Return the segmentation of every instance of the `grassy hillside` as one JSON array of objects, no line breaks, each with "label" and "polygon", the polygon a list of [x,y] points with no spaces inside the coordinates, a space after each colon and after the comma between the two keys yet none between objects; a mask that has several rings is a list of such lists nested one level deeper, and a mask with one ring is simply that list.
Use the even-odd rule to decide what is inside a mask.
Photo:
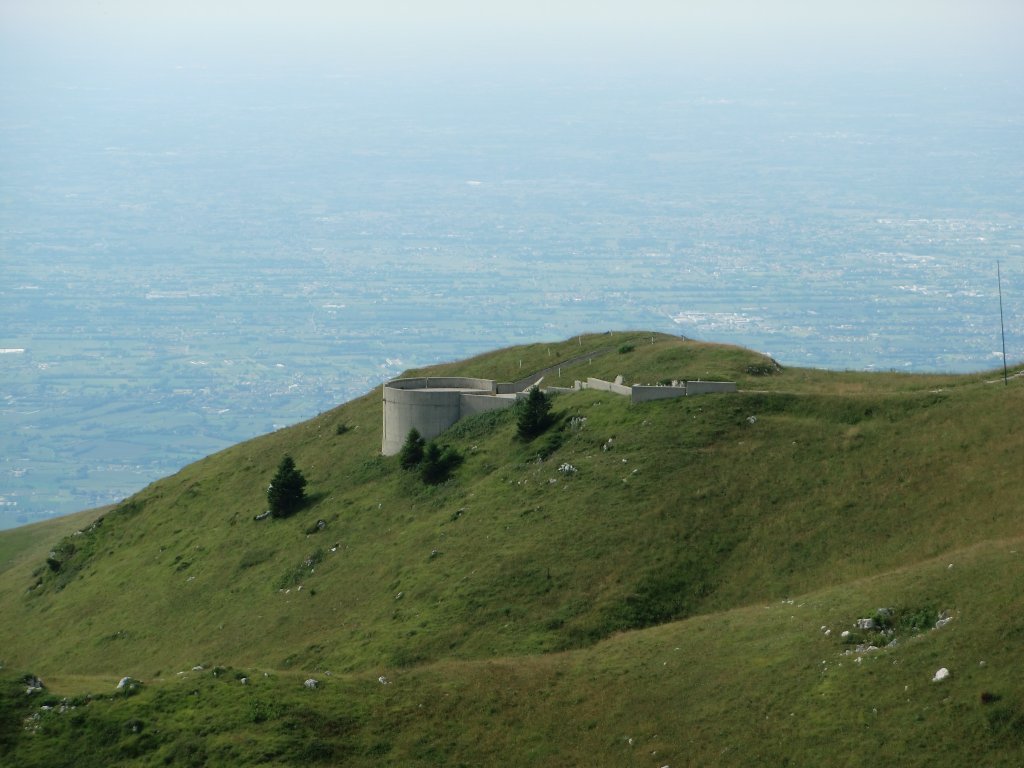
[{"label": "grassy hillside", "polygon": [[[951,764],[982,752],[994,766],[1024,761],[1024,685],[1010,673],[1021,649],[1021,521],[1024,382],[988,376],[916,376],[785,369],[750,351],[643,333],[614,333],[513,348],[414,373],[448,373],[508,380],[551,366],[544,384],[566,386],[589,375],[635,383],[697,378],[737,380],[741,393],[630,405],[627,398],[590,390],[556,396],[557,427],[529,444],[516,438],[514,412],[462,421],[439,439],[465,456],[451,481],[428,487],[391,457],[380,457],[380,389],[318,417],[208,457],[108,510],[0,534],[0,656],[8,682],[0,724],[0,745],[27,766],[90,754],[98,764],[429,764],[616,765],[859,764],[865,753],[905,764]],[[253,520],[266,506],[266,485],[286,452],[308,478],[311,503],[293,518]],[[880,608],[891,635],[854,627]],[[126,674],[145,683],[133,696],[111,693]],[[25,695],[25,673],[43,677],[47,690]],[[954,673],[946,682],[930,682],[943,665]]]}]

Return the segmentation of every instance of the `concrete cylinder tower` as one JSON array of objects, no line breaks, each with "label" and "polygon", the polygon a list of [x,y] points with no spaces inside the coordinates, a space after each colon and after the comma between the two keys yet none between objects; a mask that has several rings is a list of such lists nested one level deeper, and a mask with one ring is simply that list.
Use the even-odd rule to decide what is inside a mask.
[{"label": "concrete cylinder tower", "polygon": [[[425,377],[423,378],[397,379],[386,383],[383,388],[383,430],[382,451],[383,455],[395,455],[400,451],[411,429],[415,428],[425,440],[431,440],[464,416],[463,397],[495,399],[496,385],[492,380],[457,377]],[[497,401],[494,407],[506,407],[510,403]],[[490,409],[477,407],[470,410],[474,412]]]}]

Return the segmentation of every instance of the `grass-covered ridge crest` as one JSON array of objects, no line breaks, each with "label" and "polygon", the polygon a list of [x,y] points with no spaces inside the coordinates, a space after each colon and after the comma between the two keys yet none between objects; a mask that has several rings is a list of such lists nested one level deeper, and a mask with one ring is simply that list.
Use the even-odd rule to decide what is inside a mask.
[{"label": "grass-covered ridge crest", "polygon": [[[624,331],[512,348],[410,373],[514,380],[522,370],[546,370],[544,385],[566,388],[588,376],[630,384],[677,380],[735,380],[740,392],[631,405],[628,398],[592,389],[551,394],[549,427],[531,440],[518,434],[519,410],[499,411],[461,421],[435,440],[461,458],[445,479],[430,485],[394,457],[381,457],[381,389],[304,422],[217,453],[149,487],[114,508],[0,535],[0,661],[12,684],[0,712],[0,742],[28,766],[55,759],[76,737],[98,764],[405,764],[485,764],[497,753],[518,764],[649,764],[828,763],[864,748],[902,765],[941,761],[940,735],[955,733],[964,750],[1013,765],[1024,706],[1010,669],[1021,611],[1022,379],[991,385],[992,377],[824,372],[780,365],[755,352],[654,334]],[[286,454],[305,478],[306,503],[287,516],[255,519],[268,508],[267,488]],[[43,680],[48,711],[23,691],[26,673]],[[144,683],[130,698],[111,696],[125,676]],[[90,703],[59,713],[60,701],[88,695]],[[38,739],[18,729],[38,713]],[[930,682],[940,666],[950,670],[949,681]]]}]

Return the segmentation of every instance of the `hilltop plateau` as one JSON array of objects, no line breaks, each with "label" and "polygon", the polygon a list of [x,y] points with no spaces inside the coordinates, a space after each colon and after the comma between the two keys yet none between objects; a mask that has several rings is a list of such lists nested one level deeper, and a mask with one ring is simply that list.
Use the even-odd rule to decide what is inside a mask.
[{"label": "hilltop plateau", "polygon": [[[0,533],[0,763],[19,766],[202,765],[511,765],[552,766],[861,765],[868,759],[902,766],[1024,763],[1024,682],[1017,673],[1024,635],[1024,471],[1024,379],[1019,366],[1006,387],[1000,372],[957,375],[838,372],[789,367],[749,350],[642,332],[614,332],[509,348],[406,375],[459,375],[508,381],[548,368],[543,386],[566,387],[587,376],[643,384],[690,379],[737,381],[740,391],[631,405],[628,398],[589,389],[552,394],[553,426],[531,442],[518,438],[516,409],[464,419],[436,439],[462,458],[446,483],[426,484],[397,457],[381,456],[381,388],[304,422],[218,452],[110,507]],[[288,518],[265,517],[268,484],[286,454],[308,480],[306,506]]]}]

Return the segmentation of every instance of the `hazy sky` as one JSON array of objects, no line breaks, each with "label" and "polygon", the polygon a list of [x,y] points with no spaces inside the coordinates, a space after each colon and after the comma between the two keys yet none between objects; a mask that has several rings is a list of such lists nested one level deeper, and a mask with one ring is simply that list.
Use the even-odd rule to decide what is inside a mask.
[{"label": "hazy sky", "polygon": [[776,0],[616,0],[501,0],[373,0],[243,0],[0,0],[0,40],[14,69],[44,66],[68,59],[125,66],[175,62],[178,66],[204,66],[227,62],[406,68],[438,67],[604,67],[642,70],[678,66],[707,66],[734,69],[777,67],[911,68],[924,67],[1023,69],[1020,41],[1024,28],[1024,4],[1018,0]]}]

